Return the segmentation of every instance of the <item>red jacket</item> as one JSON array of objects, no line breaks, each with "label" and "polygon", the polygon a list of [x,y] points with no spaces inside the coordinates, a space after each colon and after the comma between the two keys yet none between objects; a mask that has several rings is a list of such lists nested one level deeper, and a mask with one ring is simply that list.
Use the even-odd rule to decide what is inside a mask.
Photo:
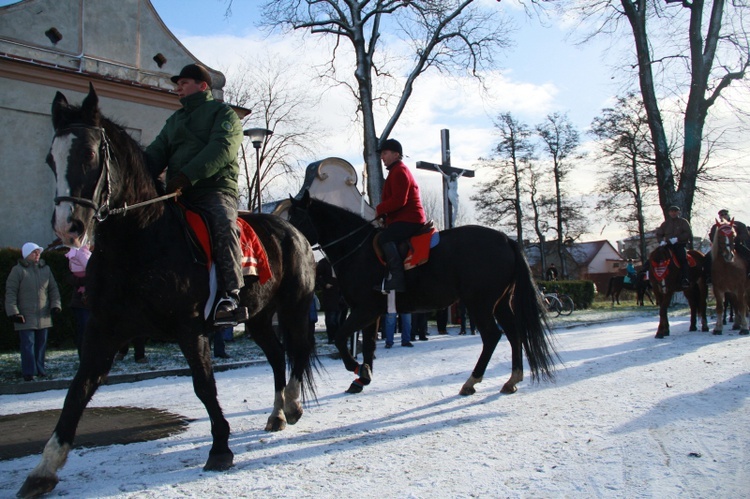
[{"label": "red jacket", "polygon": [[409,169],[401,160],[388,167],[389,172],[384,185],[380,204],[376,208],[377,215],[386,215],[386,225],[396,222],[426,223],[426,216],[422,205],[418,187]]}]

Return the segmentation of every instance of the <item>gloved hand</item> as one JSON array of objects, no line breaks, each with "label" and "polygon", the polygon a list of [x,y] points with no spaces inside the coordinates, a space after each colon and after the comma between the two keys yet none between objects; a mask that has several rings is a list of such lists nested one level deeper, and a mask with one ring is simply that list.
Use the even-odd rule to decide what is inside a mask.
[{"label": "gloved hand", "polygon": [[59,307],[55,307],[51,309],[51,313],[53,317],[54,317],[58,316],[61,312],[61,310]]},{"label": "gloved hand", "polygon": [[25,323],[25,319],[23,315],[19,314],[14,314],[16,315],[10,316],[11,321],[15,323],[23,324]]},{"label": "gloved hand", "polygon": [[659,246],[664,246],[668,243],[665,241],[661,241],[659,244]]},{"label": "gloved hand", "polygon": [[169,194],[176,193],[180,195],[184,189],[185,190],[192,186],[191,182],[185,175],[180,173],[173,178],[168,181],[166,187],[166,193]]},{"label": "gloved hand", "polygon": [[676,242],[678,241],[677,237],[674,237],[670,238],[669,242],[672,244],[678,243]]}]

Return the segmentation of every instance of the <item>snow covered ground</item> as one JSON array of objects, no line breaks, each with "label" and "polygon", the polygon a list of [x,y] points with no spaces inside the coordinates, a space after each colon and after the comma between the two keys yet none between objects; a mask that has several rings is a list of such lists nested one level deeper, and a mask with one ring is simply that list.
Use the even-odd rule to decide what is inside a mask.
[{"label": "snow covered ground", "polygon": [[[158,441],[90,449],[75,449],[60,474],[61,482],[50,496],[154,498],[201,497],[415,497],[701,497],[746,498],[750,490],[750,339],[731,331],[721,336],[687,331],[687,316],[671,317],[672,336],[659,341],[653,338],[657,323],[654,317],[640,317],[613,323],[558,330],[555,335],[562,360],[556,383],[533,384],[527,379],[512,396],[498,393],[510,373],[510,347],[503,339],[475,396],[465,397],[456,395],[479,355],[481,342],[479,336],[436,336],[411,348],[378,349],[373,383],[357,396],[343,393],[353,378],[336,359],[322,359],[326,370],[318,379],[318,404],[309,406],[300,423],[272,435],[263,431],[272,398],[271,370],[264,365],[217,373],[220,400],[232,428],[230,444],[235,454],[235,468],[219,474],[201,471],[210,447],[209,421],[187,378],[167,378],[103,387],[94,398],[92,406],[126,405],[161,408],[195,419],[185,433]],[[0,415],[62,407],[64,390],[0,397]],[[0,462],[0,497],[12,497],[39,458],[35,456]]]}]

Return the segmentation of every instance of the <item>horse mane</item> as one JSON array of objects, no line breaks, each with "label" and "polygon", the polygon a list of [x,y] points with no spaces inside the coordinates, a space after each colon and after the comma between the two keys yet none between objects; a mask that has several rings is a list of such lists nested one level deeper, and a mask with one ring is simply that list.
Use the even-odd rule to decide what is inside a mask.
[{"label": "horse mane", "polygon": [[[113,190],[120,193],[112,198],[111,203],[116,204],[125,202],[132,204],[137,201],[147,200],[164,194],[164,186],[151,174],[143,146],[129,134],[126,127],[102,115],[98,105],[92,112],[84,109],[85,104],[80,106],[69,105],[57,110],[62,114],[54,123],[56,129],[78,123],[82,123],[100,127],[103,129],[109,142],[112,156],[112,182]],[[164,207],[162,202],[130,212],[131,216],[138,220],[138,226],[145,226],[163,214]]]}]

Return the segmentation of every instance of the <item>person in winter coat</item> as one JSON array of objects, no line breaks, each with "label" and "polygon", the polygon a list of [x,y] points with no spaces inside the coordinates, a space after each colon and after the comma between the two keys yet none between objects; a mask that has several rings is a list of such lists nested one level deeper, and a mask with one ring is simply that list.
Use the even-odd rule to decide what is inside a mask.
[{"label": "person in winter coat", "polygon": [[397,247],[398,242],[409,238],[426,223],[426,217],[421,200],[419,188],[409,169],[403,162],[403,152],[401,144],[393,139],[386,139],[379,149],[381,160],[388,171],[381,197],[381,203],[377,205],[376,210],[377,216],[385,219],[386,228],[380,234],[378,241],[383,251],[390,275],[383,285],[383,291],[405,292],[405,280],[402,260]]},{"label": "person in winter coat", "polygon": [[681,275],[681,284],[683,288],[688,288],[690,284],[688,277],[688,266],[686,252],[686,246],[691,243],[693,237],[691,227],[688,221],[680,216],[681,209],[676,206],[671,206],[668,211],[668,217],[655,232],[657,240],[660,241],[660,247],[670,243],[680,265]]},{"label": "person in winter coat", "polygon": [[209,225],[220,294],[214,315],[215,326],[234,326],[247,315],[247,310],[239,305],[239,293],[243,283],[239,234],[236,222],[238,211],[238,178],[239,174],[238,153],[243,137],[243,130],[238,116],[230,106],[213,98],[211,91],[212,79],[206,68],[195,63],[184,67],[179,75],[172,77],[182,107],[169,117],[161,131],[145,151],[151,173],[157,178],[166,168],[166,193],[180,193],[182,200],[203,212]]},{"label": "person in winter coat", "polygon": [[52,317],[61,311],[61,299],[57,284],[49,267],[40,257],[42,248],[34,243],[28,242],[22,246],[22,259],[12,268],[6,283],[6,296],[5,303],[6,313],[14,323],[15,330],[19,332],[22,373],[25,381],[32,381],[35,376],[46,377],[45,361],[48,330],[52,325]]}]

